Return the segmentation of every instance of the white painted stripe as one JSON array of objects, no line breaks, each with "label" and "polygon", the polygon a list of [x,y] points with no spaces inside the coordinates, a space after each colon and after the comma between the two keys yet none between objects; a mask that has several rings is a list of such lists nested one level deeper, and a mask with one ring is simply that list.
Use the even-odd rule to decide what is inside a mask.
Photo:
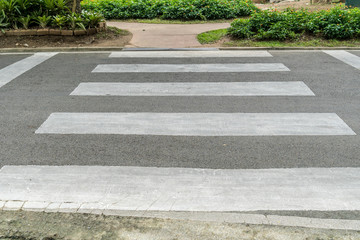
[{"label": "white painted stripe", "polygon": [[339,60],[356,68],[360,70],[360,57],[343,50],[325,50],[322,52],[324,52]]},{"label": "white painted stripe", "polygon": [[219,57],[223,58],[232,57],[273,57],[270,53],[266,51],[121,51],[119,52],[112,52],[109,57],[112,58],[196,58]]},{"label": "white painted stripe", "polygon": [[357,135],[334,113],[52,113],[48,119],[40,126],[36,133],[55,134],[113,134],[136,135],[163,135],[186,136],[261,136],[284,135]]},{"label": "white painted stripe", "polygon": [[195,82],[158,83],[103,83],[99,82],[95,83],[82,83],[69,95],[92,96],[174,96],[314,96],[314,94],[307,86],[304,82],[299,81],[297,82],[213,82]]},{"label": "white painted stripe", "polygon": [[195,211],[214,212],[272,210],[290,210],[347,211],[360,210],[360,168],[304,168],[282,169],[215,169],[161,168],[144,167],[98,166],[5,166],[0,171],[0,201],[8,201],[12,200],[34,202],[72,203],[77,209],[83,204],[87,203],[110,210],[183,211]]},{"label": "white painted stripe", "polygon": [[52,57],[56,55],[58,53],[35,53],[35,54],[29,57],[12,64],[0,70],[0,88],[14,79],[19,76],[45,61]]},{"label": "white painted stripe", "polygon": [[286,71],[290,71],[286,66],[280,63],[251,63],[247,64],[101,64],[96,67],[92,72],[99,73],[128,73],[145,72],[149,73],[154,72],[154,73],[169,72],[271,72]]}]

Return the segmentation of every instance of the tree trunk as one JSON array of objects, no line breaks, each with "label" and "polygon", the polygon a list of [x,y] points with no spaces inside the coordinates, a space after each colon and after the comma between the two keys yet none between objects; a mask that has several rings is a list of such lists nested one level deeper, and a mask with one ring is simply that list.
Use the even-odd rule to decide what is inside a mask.
[{"label": "tree trunk", "polygon": [[83,0],[73,0],[72,3],[72,7],[71,5],[72,12],[81,13],[81,1]]}]

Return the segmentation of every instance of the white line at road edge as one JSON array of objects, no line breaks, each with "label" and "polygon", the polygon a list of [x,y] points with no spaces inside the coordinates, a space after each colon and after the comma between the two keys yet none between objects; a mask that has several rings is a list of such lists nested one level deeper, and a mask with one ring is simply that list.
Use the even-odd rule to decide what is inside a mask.
[{"label": "white line at road edge", "polygon": [[342,210],[360,210],[359,197],[360,168],[312,168],[274,169],[205,169],[171,168],[100,166],[4,166],[0,171],[0,209],[5,210],[87,213],[123,216],[150,217],[251,224],[260,224],[331,229],[360,230],[360,221],[356,220],[336,219],[327,219],[256,214],[245,214],[235,211],[270,210],[319,210],[323,211]]},{"label": "white line at road edge", "polygon": [[203,58],[212,57],[210,58],[217,57],[221,58],[240,57],[273,57],[268,51],[122,51],[120,52],[112,52],[109,57],[112,58]]},{"label": "white line at road edge", "polygon": [[11,81],[38,65],[59,53],[48,53],[44,52],[46,53],[36,53],[33,55],[17,62],[10,65],[0,70],[0,88]]},{"label": "white line at road edge", "polygon": [[49,117],[39,128],[35,133],[40,134],[111,134],[134,135],[152,135],[175,136],[296,136],[335,135],[356,135],[348,125],[335,113],[160,113],[147,112],[143,113],[52,113]]},{"label": "white line at road edge", "polygon": [[161,83],[113,83],[109,82],[105,83],[99,82],[94,82],[82,83],[69,95],[86,96],[313,96],[315,95],[308,87],[305,83],[301,81],[295,82],[183,82]]},{"label": "white line at road edge", "polygon": [[100,64],[91,72],[96,73],[165,73],[170,72],[174,73],[187,72],[215,72],[219,73],[238,72],[276,72],[291,71],[284,64],[280,63],[246,63],[242,64]]},{"label": "white line at road edge", "polygon": [[343,50],[324,50],[323,52],[328,54],[335,58],[336,58],[341,61],[356,68],[360,70],[360,57]]},{"label": "white line at road edge", "polygon": [[[72,203],[72,204],[58,205],[56,209],[78,209],[79,211],[93,209],[101,209],[109,213],[113,211],[155,211],[220,212],[270,211],[360,211],[360,168],[302,168],[280,169],[206,169],[106,166],[4,166],[0,171],[0,201],[20,201],[25,202],[23,209],[40,208],[46,209],[50,203]],[[12,204],[5,204],[4,209],[20,205]],[[38,204],[45,201],[47,204]]]}]

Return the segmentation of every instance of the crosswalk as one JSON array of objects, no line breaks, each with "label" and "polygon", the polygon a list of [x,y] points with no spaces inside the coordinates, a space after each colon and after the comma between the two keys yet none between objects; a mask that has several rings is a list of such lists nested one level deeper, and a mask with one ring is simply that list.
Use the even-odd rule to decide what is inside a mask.
[{"label": "crosswalk", "polygon": [[177,136],[260,136],[313,135],[356,135],[336,114],[332,113],[53,113],[46,121],[36,132],[44,134],[112,134],[135,135],[154,135]]},{"label": "crosswalk", "polygon": [[196,58],[227,58],[231,57],[235,58],[242,57],[248,58],[255,57],[273,57],[268,51],[122,51],[120,52],[114,52],[110,54],[109,58]]},{"label": "crosswalk", "polygon": [[[95,208],[101,212],[114,210],[149,211],[207,211],[211,212],[232,211],[282,210],[287,211],[313,210],[324,211],[345,211],[360,210],[359,168],[333,168],[237,169],[163,168],[136,166],[5,166],[0,171],[0,185],[6,186],[0,190],[0,205],[10,209],[12,204],[24,209],[37,209],[55,211],[61,211],[69,208],[79,212]],[[303,81],[280,80],[270,81],[262,74],[254,81],[247,81],[225,82],[220,79],[214,82],[180,81],[157,82],[156,75],[160,73],[175,73],[179,75],[197,73],[245,74],[270,73],[291,73],[291,69],[284,63],[229,63],[231,59],[274,58],[268,51],[125,51],[111,53],[108,58],[116,64],[97,64],[91,71],[92,76],[96,77],[96,83],[85,80],[79,84],[74,85],[69,97],[96,99],[110,97],[148,97],[175,97],[179,98],[198,97],[240,97],[250,101],[258,97],[316,98],[316,93]],[[225,112],[220,111],[206,112],[202,111],[194,112],[154,112],[63,112],[55,109],[37,128],[34,135],[38,138],[61,134],[64,140],[69,135],[101,135],[126,135],[186,137],[206,137],[231,136],[240,140],[247,137],[273,137],[280,138],[285,136],[306,137],[321,136],[325,138],[332,136],[353,137],[357,133],[335,112],[273,112],[271,108],[266,112]],[[0,88],[9,82],[38,64],[56,55],[56,53],[39,53],[0,70]],[[202,63],[193,64],[175,63],[149,64],[137,63],[136,58],[169,58],[173,59],[198,58],[230,58],[227,63]],[[120,75],[124,73],[133,75],[147,73],[147,82],[126,82],[122,81],[110,82],[106,79],[106,74]],[[324,52],[360,70],[360,58],[345,51],[326,51]],[[126,58],[131,58],[134,63],[124,64]],[[9,201],[21,201],[18,205]],[[218,160],[226,162],[226,158]]]},{"label": "crosswalk", "polygon": [[290,71],[284,64],[280,63],[268,63],[264,64],[258,63],[253,63],[251,64],[102,64],[97,66],[93,71],[95,73],[203,73],[207,72],[214,73],[224,73],[228,72],[230,73],[234,72],[238,73],[245,72],[273,72]]},{"label": "crosswalk", "polygon": [[[356,135],[336,113],[231,113],[227,114],[213,113],[52,113],[36,132],[38,134],[107,134],[140,135],[196,136],[297,136],[306,135],[310,136],[317,135]],[[307,97],[315,95],[304,82],[260,82],[220,82],[210,83],[206,82],[132,83],[123,83],[119,82],[113,83],[102,82],[90,83],[83,82],[69,95],[84,96],[197,96],[302,96]],[[98,64],[92,72],[100,74],[111,73],[197,73],[201,72],[232,73],[243,73],[274,72],[291,71],[282,63],[246,63],[236,64],[232,63],[218,64],[136,64]],[[111,53],[110,58],[145,57],[164,57],[168,56],[177,57],[198,57],[203,53],[199,51],[177,51],[155,52],[128,51]],[[267,57],[273,56],[266,51],[240,52],[204,51],[204,56],[221,57],[242,57],[246,56]]]},{"label": "crosswalk", "polygon": [[165,83],[109,83],[103,82],[91,83],[89,82],[80,84],[70,95],[79,96],[315,96],[315,95],[304,82],[298,81],[292,82],[214,82],[208,83],[210,82],[185,82],[179,83],[175,82]]}]

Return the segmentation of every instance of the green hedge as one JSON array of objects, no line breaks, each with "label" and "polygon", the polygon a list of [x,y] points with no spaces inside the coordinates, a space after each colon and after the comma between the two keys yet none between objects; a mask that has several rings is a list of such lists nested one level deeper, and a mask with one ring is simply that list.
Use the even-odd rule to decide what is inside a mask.
[{"label": "green hedge", "polygon": [[108,19],[151,19],[155,18],[170,19],[193,20],[200,19],[204,20],[223,19],[229,19],[244,16],[249,16],[254,11],[258,10],[250,0],[93,0],[85,0],[82,4],[83,9],[91,10],[100,12]]},{"label": "green hedge", "polygon": [[360,37],[360,9],[356,8],[352,9],[347,9],[341,6],[330,9],[314,12],[310,12],[304,9],[300,10],[288,9],[284,12],[270,11],[269,10],[255,13],[248,19],[238,19],[234,21],[229,29],[229,34],[236,38],[242,38],[265,40],[280,40],[295,39],[306,34],[313,36],[326,38],[327,39],[348,39]]},{"label": "green hedge", "polygon": [[99,13],[87,11],[77,14],[70,11],[68,7],[68,0],[0,0],[0,31],[7,29],[15,29],[22,28],[26,29],[31,28],[44,28],[51,27],[73,29],[84,29],[97,26],[99,22],[104,20],[104,17]]}]

